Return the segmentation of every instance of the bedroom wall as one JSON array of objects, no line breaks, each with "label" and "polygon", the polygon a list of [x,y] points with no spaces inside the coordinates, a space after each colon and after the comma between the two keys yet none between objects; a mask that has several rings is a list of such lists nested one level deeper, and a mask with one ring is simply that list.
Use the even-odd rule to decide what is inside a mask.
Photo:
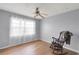
[{"label": "bedroom wall", "polygon": [[[8,47],[13,46],[24,43],[34,40],[36,40],[40,39],[40,33],[39,35],[40,31],[40,20],[36,20],[27,16],[21,15],[14,13],[3,10],[0,10],[0,49]],[[9,34],[10,36],[9,32],[10,34],[10,17],[13,16],[24,18],[28,20],[32,20],[36,22],[36,34],[32,36],[29,36],[24,39],[23,38],[23,37],[16,38],[14,39],[15,38],[10,38]]]},{"label": "bedroom wall", "polygon": [[64,47],[71,50],[78,52],[79,52],[79,10],[76,10],[72,11],[65,13],[53,16],[50,17],[44,20],[42,20],[41,27],[41,39],[47,42],[51,42],[50,43],[52,42],[52,37],[51,39],[52,36],[58,38],[59,37],[59,33],[62,31],[67,30],[72,32],[73,34],[71,41],[71,44],[69,45],[65,45]]}]

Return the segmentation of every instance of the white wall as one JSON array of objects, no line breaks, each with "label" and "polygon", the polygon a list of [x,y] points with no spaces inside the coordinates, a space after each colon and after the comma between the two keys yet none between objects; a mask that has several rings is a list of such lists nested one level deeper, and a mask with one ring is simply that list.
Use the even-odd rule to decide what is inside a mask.
[{"label": "white wall", "polygon": [[[24,43],[34,40],[36,40],[40,39],[40,33],[39,35],[40,31],[40,20],[36,20],[32,18],[25,16],[17,14],[10,12],[2,10],[0,10],[0,49],[5,48],[11,46],[13,46]],[[10,36],[9,32],[10,34],[10,18],[11,16],[15,16],[27,19],[28,20],[32,20],[36,22],[36,34],[32,36],[29,36],[24,39],[23,37],[17,38],[13,39],[15,38],[10,38],[9,34]]]},{"label": "white wall", "polygon": [[42,20],[41,29],[42,27],[41,32],[41,39],[48,42],[52,42],[52,38],[51,37],[53,36],[57,38],[59,37],[59,33],[62,31],[66,30],[71,31],[74,35],[71,40],[71,43],[69,47],[69,45],[65,45],[66,48],[73,50],[77,52],[79,52],[79,10],[76,10],[69,12],[57,15],[47,18],[49,19]]},{"label": "white wall", "polygon": [[5,13],[1,11],[0,12],[0,47],[2,48],[4,46],[8,45],[9,41],[9,17],[6,17],[10,15]]}]

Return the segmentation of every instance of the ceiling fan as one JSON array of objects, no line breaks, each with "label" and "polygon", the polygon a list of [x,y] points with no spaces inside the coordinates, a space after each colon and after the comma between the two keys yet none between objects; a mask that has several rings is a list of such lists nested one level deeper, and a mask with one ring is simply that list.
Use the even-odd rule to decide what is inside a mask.
[{"label": "ceiling fan", "polygon": [[44,16],[48,14],[44,13],[41,13],[41,10],[40,12],[39,7],[36,7],[34,14],[35,14],[34,17],[35,19],[38,15],[39,16],[44,19],[46,17]]}]

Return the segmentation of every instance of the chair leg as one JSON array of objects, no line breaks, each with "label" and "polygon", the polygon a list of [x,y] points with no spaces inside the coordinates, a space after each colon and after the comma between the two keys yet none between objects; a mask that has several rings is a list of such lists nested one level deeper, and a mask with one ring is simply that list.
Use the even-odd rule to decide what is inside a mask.
[{"label": "chair leg", "polygon": [[61,54],[63,54],[63,48],[61,48]]},{"label": "chair leg", "polygon": [[51,43],[50,48],[54,49],[53,48],[53,45]]},{"label": "chair leg", "polygon": [[54,54],[54,50],[53,48],[53,52]]},{"label": "chair leg", "polygon": [[52,45],[51,43],[50,47],[50,49]]},{"label": "chair leg", "polygon": [[59,54],[59,51],[57,49],[57,54]]}]

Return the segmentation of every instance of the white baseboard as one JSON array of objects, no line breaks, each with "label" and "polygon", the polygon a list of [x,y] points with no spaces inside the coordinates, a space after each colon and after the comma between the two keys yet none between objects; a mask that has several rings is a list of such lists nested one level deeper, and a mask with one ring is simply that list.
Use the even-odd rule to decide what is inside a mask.
[{"label": "white baseboard", "polygon": [[52,42],[45,40],[41,40],[46,42],[48,43],[50,43]]},{"label": "white baseboard", "polygon": [[77,50],[66,47],[63,47],[69,50],[73,51],[77,53],[79,53],[79,51]]},{"label": "white baseboard", "polygon": [[15,46],[23,44],[23,43],[19,44],[13,45],[8,45],[0,48],[1,49],[3,49]]},{"label": "white baseboard", "polygon": [[5,49],[6,48],[13,47],[9,45],[8,46],[2,47],[0,49]]},{"label": "white baseboard", "polygon": [[[3,49],[15,46],[19,45],[30,42],[38,40],[38,39],[33,39],[35,40],[29,40],[31,41],[24,42],[20,44],[12,45],[8,45],[4,47],[1,47],[0,49]],[[39,40],[40,40],[41,39],[39,39]]]}]

